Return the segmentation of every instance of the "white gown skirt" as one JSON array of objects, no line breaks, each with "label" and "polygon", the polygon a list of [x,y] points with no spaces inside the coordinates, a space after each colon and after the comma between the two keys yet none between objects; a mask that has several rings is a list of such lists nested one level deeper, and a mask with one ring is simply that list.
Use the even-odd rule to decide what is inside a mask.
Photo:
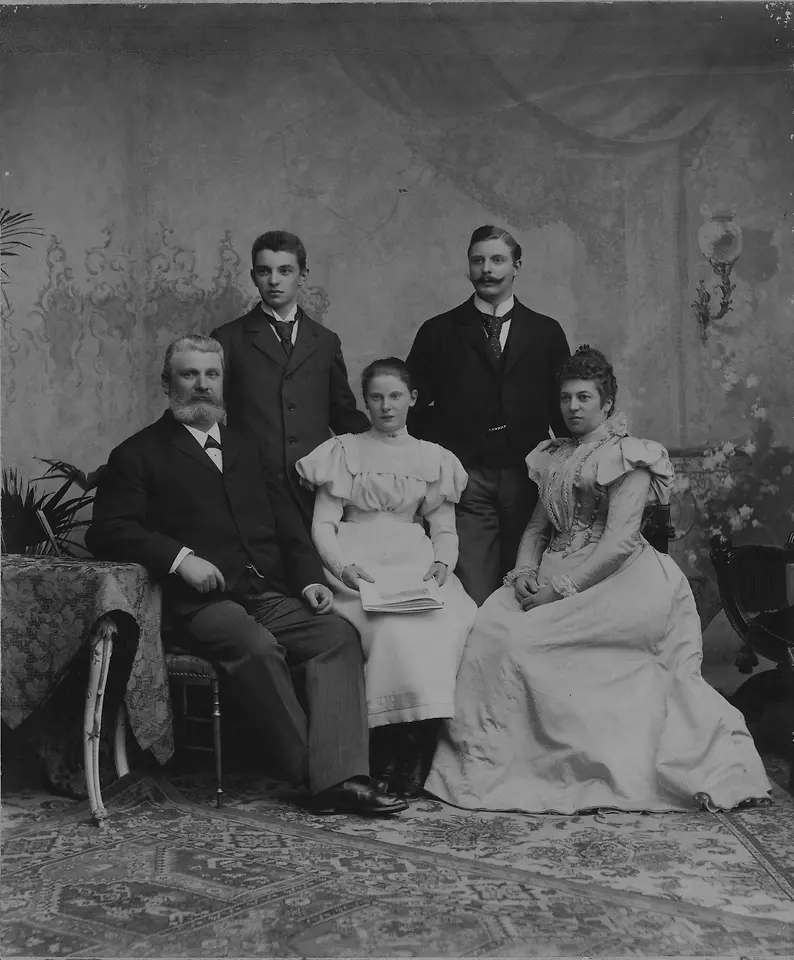
[{"label": "white gown skirt", "polygon": [[[474,809],[569,813],[596,808],[643,811],[695,810],[702,794],[716,807],[731,808],[745,800],[766,797],[770,789],[765,770],[740,713],[701,678],[702,645],[699,619],[689,584],[673,560],[645,545],[615,574],[577,595],[523,612],[509,587],[497,590],[480,610],[460,667],[454,720],[446,724],[425,789],[455,805]],[[566,571],[561,556],[547,553],[541,568],[541,579]]]},{"label": "white gown skirt", "polygon": [[[360,634],[365,661],[365,683],[370,727],[453,716],[456,679],[463,650],[477,612],[476,604],[465,592],[459,580],[451,572],[440,592],[444,605],[442,610],[405,614],[365,613],[358,595],[326,570],[326,575],[335,595],[334,607],[337,613],[352,623]],[[338,539],[344,556],[352,558],[378,581],[394,571],[413,572],[421,580],[434,560],[432,545],[422,526],[405,515],[374,511],[355,521],[340,523]]]}]

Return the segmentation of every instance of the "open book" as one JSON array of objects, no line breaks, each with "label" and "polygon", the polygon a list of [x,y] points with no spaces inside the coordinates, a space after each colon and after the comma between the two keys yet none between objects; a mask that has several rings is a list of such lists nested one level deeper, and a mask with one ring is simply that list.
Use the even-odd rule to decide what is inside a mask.
[{"label": "open book", "polygon": [[372,575],[377,577],[375,583],[359,580],[359,587],[362,606],[365,612],[413,613],[441,609],[444,605],[440,597],[436,579],[422,580],[418,574],[403,575],[396,571],[382,572],[378,577],[373,570]]}]

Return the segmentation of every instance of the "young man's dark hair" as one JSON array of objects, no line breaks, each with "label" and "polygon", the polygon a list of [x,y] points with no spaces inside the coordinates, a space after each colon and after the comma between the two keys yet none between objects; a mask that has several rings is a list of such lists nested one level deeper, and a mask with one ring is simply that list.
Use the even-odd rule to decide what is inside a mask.
[{"label": "young man's dark hair", "polygon": [[295,255],[300,272],[305,273],[307,269],[307,256],[305,246],[298,236],[287,231],[276,230],[265,233],[256,238],[252,246],[252,266],[256,267],[257,254],[263,250],[269,250],[273,252],[287,252]]}]

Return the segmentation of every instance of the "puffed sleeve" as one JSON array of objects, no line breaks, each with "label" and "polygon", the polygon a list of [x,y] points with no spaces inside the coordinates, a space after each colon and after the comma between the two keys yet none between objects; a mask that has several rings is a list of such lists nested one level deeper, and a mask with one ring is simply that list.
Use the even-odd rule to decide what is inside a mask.
[{"label": "puffed sleeve", "polygon": [[566,440],[563,439],[545,440],[537,445],[528,455],[525,460],[529,478],[540,488],[542,480],[547,471],[553,454]]},{"label": "puffed sleeve", "polygon": [[458,458],[448,450],[435,444],[422,441],[423,467],[422,472],[427,478],[431,476],[420,513],[425,516],[444,502],[459,503],[468,481],[468,475]]},{"label": "puffed sleeve", "polygon": [[428,475],[436,477],[428,485],[424,500],[419,509],[419,513],[427,520],[435,560],[442,562],[451,570],[456,566],[458,557],[458,537],[456,531],[454,504],[459,502],[468,481],[468,475],[457,457],[449,451],[437,445],[423,442],[423,448],[426,455],[424,459],[430,461]]},{"label": "puffed sleeve", "polygon": [[350,500],[352,493],[354,476],[358,471],[358,452],[354,435],[344,435],[329,439],[316,448],[311,453],[297,461],[295,467],[299,475],[301,484],[309,489],[324,488],[331,496],[344,500]]},{"label": "puffed sleeve", "polygon": [[614,444],[609,444],[600,454],[596,472],[596,481],[600,487],[607,489],[617,481],[636,469],[643,469],[650,474],[648,501],[663,504],[668,503],[674,480],[674,471],[667,450],[658,442],[626,436]]}]

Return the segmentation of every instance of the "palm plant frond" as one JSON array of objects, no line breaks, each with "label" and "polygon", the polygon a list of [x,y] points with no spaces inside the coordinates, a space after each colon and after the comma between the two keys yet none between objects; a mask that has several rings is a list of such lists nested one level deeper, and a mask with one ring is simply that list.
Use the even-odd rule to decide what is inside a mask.
[{"label": "palm plant frond", "polygon": [[[79,518],[81,511],[92,503],[93,499],[91,480],[99,471],[86,475],[71,464],[60,461],[42,461],[50,464],[50,469],[41,478],[25,483],[16,469],[4,469],[2,476],[2,535],[4,550],[13,553],[50,555],[54,552],[37,514],[40,510],[49,524],[59,548],[68,555],[74,555],[71,547],[84,548],[70,537],[75,531],[89,525],[89,520]],[[55,491],[39,494],[34,484],[44,478],[64,478],[64,482]],[[74,483],[83,491],[77,496],[65,497]]]},{"label": "palm plant frond", "polygon": [[[43,231],[39,227],[32,225],[33,213],[15,213],[7,208],[0,207],[0,261],[10,257],[19,256],[19,248],[32,249],[30,244],[19,238],[26,237],[43,236]],[[0,265],[0,271],[5,279],[9,278],[8,273],[4,267]]]},{"label": "palm plant frond", "polygon": [[75,466],[64,461],[37,457],[40,462],[48,464],[49,468],[39,479],[62,478],[71,482],[85,492],[89,492],[95,488],[104,467],[100,467],[95,471],[86,473]]}]

